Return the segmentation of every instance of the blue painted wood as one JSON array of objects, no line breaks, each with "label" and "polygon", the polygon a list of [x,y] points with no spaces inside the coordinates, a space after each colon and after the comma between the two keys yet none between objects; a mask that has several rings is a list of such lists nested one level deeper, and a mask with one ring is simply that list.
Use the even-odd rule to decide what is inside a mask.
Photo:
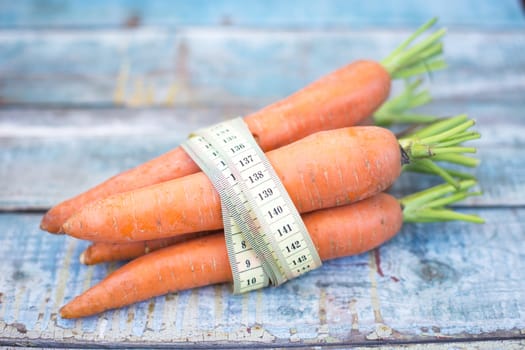
[{"label": "blue painted wood", "polygon": [[[82,109],[61,110],[15,109],[0,111],[0,178],[6,179],[0,183],[0,209],[39,209],[47,208],[101,182],[109,177],[155,157],[179,145],[190,132],[224,119],[244,114],[253,109],[228,107],[223,109]],[[525,146],[524,101],[513,103],[475,103],[468,101],[455,102],[446,100],[432,103],[424,111],[431,113],[467,113],[478,122],[476,128],[482,135],[482,139],[471,143],[479,149],[477,156],[482,164],[472,173],[476,174],[485,193],[482,197],[471,198],[464,203],[477,206],[504,205],[525,205],[525,164],[520,150]],[[391,190],[398,197],[439,183],[441,179],[428,176],[404,174]]]},{"label": "blue painted wood", "polygon": [[272,0],[241,2],[231,0],[211,1],[207,0],[189,1],[175,0],[132,1],[118,0],[113,1],[49,0],[14,1],[2,0],[0,4],[0,27],[7,28],[34,27],[55,27],[60,28],[99,27],[170,26],[192,25],[219,26],[280,27],[307,28],[382,26],[408,26],[416,25],[434,16],[440,17],[447,26],[474,26],[478,28],[495,28],[524,27],[525,23],[519,0],[481,1],[468,0],[460,1],[434,1],[398,0],[383,2],[364,2],[355,0],[301,1],[297,0],[283,1]]},{"label": "blue painted wood", "polygon": [[[145,29],[131,32],[118,30],[82,31],[0,31],[0,101],[4,104],[39,104],[73,106],[110,106],[120,102],[130,105],[161,105],[167,103],[180,106],[255,105],[262,106],[288,95],[323,75],[357,59],[382,59],[410,34],[413,29],[393,30],[289,31],[270,31],[208,28],[183,30]],[[431,75],[432,91],[436,98],[470,98],[498,100],[522,100],[525,77],[525,34],[524,30],[483,32],[466,30],[453,30],[448,33],[444,43],[449,69]]]},{"label": "blue painted wood", "polygon": [[[93,346],[128,347],[221,345],[226,348],[258,346],[379,345],[398,343],[405,348],[454,341],[480,348],[519,348],[525,327],[524,229],[525,167],[522,156],[524,124],[524,20],[519,1],[396,1],[382,3],[333,0],[325,1],[252,2],[250,6],[231,1],[66,1],[58,0],[17,2],[0,0],[0,103],[0,175],[0,346]],[[482,163],[476,172],[485,196],[462,202],[458,210],[478,214],[488,221],[483,226],[461,223],[406,225],[397,237],[373,252],[328,262],[323,268],[281,287],[233,297],[227,285],[213,286],[160,297],[101,315],[71,322],[56,316],[59,306],[97,282],[120,265],[80,266],[78,256],[88,243],[40,232],[38,226],[41,214],[25,212],[43,209],[95,184],[112,175],[174,147],[191,129],[253,110],[295,91],[313,79],[357,58],[382,58],[424,20],[437,14],[449,29],[444,48],[451,67],[430,77],[435,102],[423,110],[440,114],[470,113],[484,137],[476,143]],[[391,191],[399,196],[438,182],[435,178],[404,175]],[[506,342],[471,343],[472,340],[502,339]]]},{"label": "blue painted wood", "polygon": [[38,231],[39,214],[0,214],[0,230],[2,234],[0,276],[0,343],[36,340],[50,344],[105,342],[112,344],[166,344],[186,346],[215,343],[242,345],[262,343],[302,345],[360,343],[382,340],[399,341],[428,341],[446,338],[450,340],[518,337],[525,324],[523,316],[525,309],[525,230],[521,224],[525,218],[525,212],[522,208],[510,211],[496,208],[482,210],[487,222],[484,226],[461,223],[406,225],[398,236],[373,252],[326,262],[322,268],[281,286],[239,296],[231,295],[229,285],[212,286],[160,297],[125,308],[80,320],[64,320],[56,316],[59,306],[105,276],[116,265],[81,266],[77,258],[87,243]]},{"label": "blue painted wood", "polygon": [[[16,109],[0,111],[0,178],[6,179],[0,183],[0,208],[13,210],[47,208],[88,188],[118,173],[155,157],[179,145],[190,132],[224,119],[244,114],[253,109],[228,107],[224,109],[85,109],[60,110]],[[525,205],[525,165],[520,151],[525,145],[524,101],[513,103],[474,103],[470,101],[455,102],[448,100],[433,102],[424,111],[431,113],[467,113],[478,122],[476,129],[483,134],[482,139],[471,143],[479,149],[477,156],[481,161],[480,167],[474,171],[485,193],[483,197],[469,199],[466,203],[479,206],[494,205]],[[404,174],[392,190],[395,195],[401,196],[439,183],[440,179],[428,176]]]}]

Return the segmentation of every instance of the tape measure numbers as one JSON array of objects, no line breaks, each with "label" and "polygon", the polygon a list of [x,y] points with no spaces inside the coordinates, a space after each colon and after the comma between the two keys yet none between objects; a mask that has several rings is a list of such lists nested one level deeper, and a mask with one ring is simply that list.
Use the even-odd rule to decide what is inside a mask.
[{"label": "tape measure numbers", "polygon": [[226,242],[234,280],[234,293],[240,293],[264,287],[270,283],[278,285],[320,266],[321,261],[299,214],[276,173],[241,118],[236,118],[193,133],[182,146],[208,176],[219,193],[221,200]]}]

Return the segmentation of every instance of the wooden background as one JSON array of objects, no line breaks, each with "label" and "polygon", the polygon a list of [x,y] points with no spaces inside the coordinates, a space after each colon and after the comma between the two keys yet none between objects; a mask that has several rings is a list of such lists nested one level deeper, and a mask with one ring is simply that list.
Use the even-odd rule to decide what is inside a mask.
[{"label": "wooden background", "polygon": [[[525,141],[525,20],[521,3],[515,0],[413,1],[366,2],[360,1],[214,1],[128,1],[0,0],[0,346],[209,347],[247,347],[330,345],[428,347],[518,348],[525,345],[525,159],[522,153]],[[428,84],[435,99],[424,111],[445,115],[467,113],[476,120],[483,139],[476,141],[482,165],[475,171],[485,195],[460,204],[458,210],[480,214],[488,222],[481,226],[462,223],[407,225],[392,241],[369,253],[328,262],[323,268],[279,287],[239,296],[232,296],[228,285],[213,286],[164,296],[126,308],[79,320],[64,320],[56,315],[59,307],[116,268],[117,263],[85,268],[77,260],[86,243],[42,233],[37,226],[45,209],[125,169],[137,165],[176,146],[192,129],[246,113],[283,97],[324,74],[358,58],[381,59],[419,25],[435,15],[448,30],[444,47],[449,69],[432,75]],[[437,182],[434,178],[403,175],[392,191],[400,196]]]}]

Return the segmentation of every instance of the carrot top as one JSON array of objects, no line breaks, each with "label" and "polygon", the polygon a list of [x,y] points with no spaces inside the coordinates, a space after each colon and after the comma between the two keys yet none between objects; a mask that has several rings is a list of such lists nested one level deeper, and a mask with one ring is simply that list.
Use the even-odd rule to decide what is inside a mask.
[{"label": "carrot top", "polygon": [[419,90],[423,81],[421,78],[410,82],[407,78],[404,90],[399,94],[392,97],[381,105],[376,111],[373,116],[374,124],[380,126],[389,126],[393,124],[422,123],[429,123],[437,121],[439,118],[436,116],[413,112],[412,109],[419,107],[431,102],[432,98],[428,89],[420,91]]},{"label": "carrot top", "polygon": [[483,219],[476,215],[457,212],[446,206],[468,198],[466,197],[481,195],[482,191],[468,191],[478,183],[474,180],[464,180],[459,182],[457,186],[452,185],[447,183],[435,186],[419,192],[403,197],[399,201],[403,209],[403,222],[437,222],[458,220],[476,223],[484,223]]},{"label": "carrot top", "polygon": [[[373,118],[375,124],[379,126],[387,126],[400,123],[428,123],[436,121],[437,117],[414,112],[409,110],[431,102],[431,96],[428,90],[418,91],[422,83],[421,75],[430,73],[436,70],[446,68],[446,61],[441,57],[443,46],[441,40],[445,33],[446,29],[441,29],[414,44],[417,39],[426,32],[436,23],[437,19],[433,18],[422,26],[403,42],[387,57],[381,63],[392,79],[405,79],[405,90],[400,94],[388,100],[375,111]],[[418,78],[414,81],[409,80],[414,77]]]},{"label": "carrot top", "polygon": [[476,153],[476,147],[466,147],[462,145],[463,142],[480,138],[480,133],[468,130],[475,124],[474,120],[470,119],[465,115],[459,115],[457,116],[443,119],[418,130],[412,132],[398,139],[403,155],[403,171],[410,171],[434,174],[440,176],[447,182],[459,190],[460,184],[457,180],[474,178],[469,174],[446,168],[445,168],[437,162],[470,167],[475,167],[480,162],[476,159],[465,155],[465,153]]},{"label": "carrot top", "polygon": [[440,41],[446,32],[444,28],[438,30],[416,44],[413,44],[415,40],[419,38],[422,34],[426,32],[437,22],[437,18],[433,18],[424,24],[394,50],[389,56],[384,59],[381,63],[393,79],[402,78],[407,78],[441,69],[446,68],[446,62],[440,56],[443,51],[443,43]]}]

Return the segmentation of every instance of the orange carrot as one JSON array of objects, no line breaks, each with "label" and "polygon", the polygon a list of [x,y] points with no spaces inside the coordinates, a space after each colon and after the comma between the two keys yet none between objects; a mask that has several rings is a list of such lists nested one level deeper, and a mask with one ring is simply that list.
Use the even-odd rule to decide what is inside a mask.
[{"label": "orange carrot", "polygon": [[[401,171],[401,156],[400,147],[393,133],[386,129],[373,126],[365,126],[332,130],[317,133],[266,154],[299,212],[304,213],[319,209],[351,203],[371,196],[388,188],[397,178]],[[63,226],[64,232],[78,238],[94,241],[120,242],[149,240],[192,232],[222,229],[222,220],[220,198],[214,187],[204,173],[200,172],[188,176],[133,191],[117,194],[85,206],[68,220]]]},{"label": "orange carrot", "polygon": [[[446,33],[442,28],[418,43],[410,45],[437,22],[434,18],[422,26],[381,62],[362,60],[354,62],[327,75],[288,97],[248,116],[244,119],[255,138],[264,151],[269,151],[288,144],[316,132],[355,125],[373,113],[388,97],[392,79],[412,77],[445,67],[445,63],[440,57],[442,50],[441,38]],[[181,148],[177,147],[173,150],[141,165],[113,177],[93,188],[59,204],[48,211],[41,221],[41,229],[57,234],[64,222],[75,212],[88,203],[116,194],[152,185],[198,172],[198,167]]]},{"label": "orange carrot", "polygon": [[[290,143],[318,131],[339,128],[353,125],[374,112],[387,98],[390,90],[390,76],[383,66],[373,61],[357,61],[331,73],[294,94],[255,113],[248,115],[244,119],[262,149],[268,151]],[[59,204],[47,212],[40,223],[42,229],[56,234],[64,222],[76,211],[86,204],[113,194],[133,190],[198,172],[199,168],[181,148],[177,147],[163,155],[113,177],[91,189]]]},{"label": "orange carrot", "polygon": [[140,256],[145,255],[157,250],[192,239],[211,234],[211,232],[200,232],[198,233],[193,233],[177,236],[153,240],[124,243],[93,242],[80,256],[80,261],[82,264],[91,265],[107,262],[130,260]]},{"label": "orange carrot", "polygon": [[[102,281],[71,301],[59,311],[63,318],[77,318],[91,315],[171,292],[231,281],[232,277],[223,234],[219,233],[191,240],[162,249],[134,260],[112,273]],[[303,216],[304,222],[310,233],[313,242],[322,260],[326,260],[361,253],[374,248],[391,238],[401,228],[403,217],[399,202],[390,195],[380,193],[368,199],[349,205],[317,211]]]},{"label": "orange carrot", "polygon": [[[464,114],[439,121],[402,138],[398,142],[392,132],[383,128],[371,126],[352,127],[319,132],[288,145],[267,153],[267,157],[300,213],[347,204],[369,197],[388,188],[399,176],[403,164],[409,163],[418,170],[438,174],[455,186],[459,185],[453,176],[462,175],[457,172],[452,173],[432,162],[431,157],[444,161],[460,164],[475,164],[472,159],[461,154],[475,152],[476,148],[460,146],[463,141],[479,138],[479,133],[467,131],[475,123]],[[121,242],[150,240],[193,232],[222,229],[222,219],[219,195],[204,173],[200,172],[188,176],[132,191],[114,195],[87,205],[69,219],[63,226],[65,232],[75,237],[93,241]]]},{"label": "orange carrot", "polygon": [[[322,260],[327,260],[362,253],[378,246],[393,237],[400,229],[403,222],[434,222],[459,220],[475,223],[484,223],[483,219],[475,215],[453,211],[447,206],[471,196],[482,193],[469,191],[477,184],[475,180],[464,180],[455,185],[443,184],[406,196],[398,200],[387,194],[381,193],[353,204],[315,211],[302,216],[305,225],[310,234],[312,241]],[[138,258],[112,273],[102,281],[71,301],[59,311],[63,318],[76,318],[91,315],[167,293],[219,283],[233,281],[223,234],[219,233],[190,240],[168,247]]]}]

